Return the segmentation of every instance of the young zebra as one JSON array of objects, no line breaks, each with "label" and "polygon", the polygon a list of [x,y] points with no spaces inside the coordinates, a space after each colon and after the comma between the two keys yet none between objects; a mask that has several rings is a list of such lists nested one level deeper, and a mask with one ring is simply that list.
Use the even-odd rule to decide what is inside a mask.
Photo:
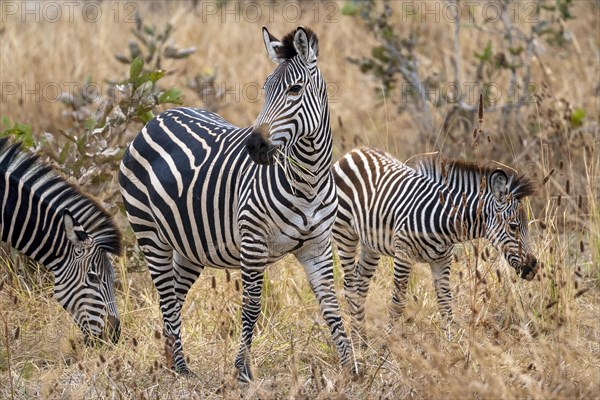
[{"label": "young zebra", "polygon": [[[339,199],[339,209],[333,232],[344,273],[344,288],[352,319],[353,333],[364,337],[364,305],[369,285],[381,255],[392,256],[394,260],[394,288],[390,312],[392,322],[400,316],[404,309],[407,284],[412,265],[418,262],[430,263],[440,312],[451,319],[452,314],[449,281],[453,244],[484,237],[502,251],[506,260],[525,279],[532,280],[537,270],[537,261],[529,249],[527,220],[522,203],[523,198],[535,192],[533,182],[511,171],[464,161],[440,161],[437,157],[421,156],[413,169],[388,154],[373,148],[363,147],[349,152],[333,166]],[[359,243],[361,251],[355,262],[355,257]]]},{"label": "young zebra", "polygon": [[115,302],[114,285],[114,271],[108,254],[121,255],[121,236],[112,219],[96,202],[69,183],[52,168],[39,160],[37,156],[26,154],[20,150],[20,144],[9,144],[8,139],[4,138],[0,140],[0,225],[1,241],[7,243],[32,259],[46,266],[54,275],[55,299],[71,314],[82,331],[88,344],[99,338],[117,343],[120,332],[120,322]]},{"label": "young zebra", "polygon": [[190,374],[185,361],[180,334],[182,306],[189,289],[205,267],[222,268],[241,268],[243,289],[241,346],[235,362],[240,382],[251,380],[250,351],[254,327],[260,312],[261,293],[265,268],[289,253],[294,254],[304,268],[343,365],[352,368],[353,354],[343,326],[333,283],[333,265],[330,235],[337,208],[337,195],[330,167],[332,146],[326,84],[317,66],[318,40],[312,31],[299,27],[279,41],[263,27],[263,37],[268,54],[277,66],[264,85],[265,103],[253,127],[239,129],[213,113],[201,109],[179,108],[164,112],[146,125],[131,144],[122,161],[119,180],[129,220],[147,260],[153,281],[159,293],[169,363],[179,373]]}]

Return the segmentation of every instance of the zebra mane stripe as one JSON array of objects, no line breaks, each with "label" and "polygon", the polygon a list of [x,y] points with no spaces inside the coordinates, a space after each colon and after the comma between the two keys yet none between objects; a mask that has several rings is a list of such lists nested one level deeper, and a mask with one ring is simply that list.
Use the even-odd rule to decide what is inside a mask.
[{"label": "zebra mane stripe", "polygon": [[[294,36],[297,30],[294,30],[286,34],[281,41],[282,46],[276,47],[275,50],[279,58],[288,60],[293,58],[298,54],[296,49],[294,45]],[[318,39],[316,34],[309,28],[304,28],[306,32],[309,44],[314,49],[316,49],[315,55],[318,56]]]},{"label": "zebra mane stripe", "polygon": [[520,199],[531,196],[536,190],[536,184],[529,178],[523,175],[519,175],[515,170],[508,168],[504,168],[497,165],[485,164],[485,165],[478,162],[459,160],[454,159],[448,160],[442,160],[438,154],[420,156],[410,162],[412,167],[420,174],[426,175],[439,182],[444,182],[447,176],[451,179],[455,175],[474,174],[489,177],[494,171],[501,170],[508,176],[508,190],[515,198]]},{"label": "zebra mane stripe", "polygon": [[[69,202],[61,202],[61,204],[77,204],[77,208],[82,211],[74,216],[83,227],[88,235],[93,237],[98,247],[110,253],[120,256],[123,252],[122,243],[122,236],[113,219],[92,197],[82,192],[80,188],[66,180],[64,176],[49,164],[41,160],[38,155],[28,154],[22,151],[21,143],[10,144],[8,138],[0,138],[0,161],[8,168],[1,173],[6,173],[19,167],[26,168],[25,174],[31,179],[25,181],[30,186],[39,179],[50,180],[60,183],[64,189],[63,196],[73,200]],[[70,210],[72,214],[77,210]]]}]

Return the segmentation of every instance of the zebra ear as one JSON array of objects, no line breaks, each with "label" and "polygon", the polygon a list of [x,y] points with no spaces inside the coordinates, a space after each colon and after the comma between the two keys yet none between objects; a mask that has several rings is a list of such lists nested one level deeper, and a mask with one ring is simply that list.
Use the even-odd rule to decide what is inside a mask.
[{"label": "zebra ear", "polygon": [[63,213],[63,226],[65,230],[68,240],[75,244],[75,243],[79,243],[87,239],[88,236],[84,229],[79,223],[71,214],[69,210],[65,209]]},{"label": "zebra ear", "polygon": [[316,47],[316,43],[312,41],[309,42],[308,35],[304,27],[299,26],[296,31],[294,35],[294,46],[297,52],[303,61],[307,64],[311,64],[317,62],[317,49],[312,47]]},{"label": "zebra ear", "polygon": [[277,53],[276,48],[283,46],[282,42],[268,32],[267,28],[263,26],[262,30],[263,34],[264,43],[269,56],[271,60],[277,63],[281,63],[283,60],[278,57]]},{"label": "zebra ear", "polygon": [[508,178],[506,174],[503,170],[495,170],[490,176],[489,181],[492,192],[498,200],[503,201],[508,192],[507,181],[508,183]]}]

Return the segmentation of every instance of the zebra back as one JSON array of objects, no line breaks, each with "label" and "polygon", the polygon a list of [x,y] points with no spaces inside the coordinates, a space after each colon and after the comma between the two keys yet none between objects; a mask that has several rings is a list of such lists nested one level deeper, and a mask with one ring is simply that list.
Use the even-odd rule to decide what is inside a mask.
[{"label": "zebra back", "polygon": [[512,169],[497,163],[491,163],[485,164],[475,161],[467,161],[454,159],[450,160],[446,160],[439,153],[420,155],[407,164],[412,166],[418,173],[425,175],[437,182],[446,185],[451,185],[458,182],[464,181],[468,177],[471,182],[482,182],[494,172],[500,170],[504,172],[508,178],[507,183],[507,189],[516,199],[520,199],[531,196],[536,190],[536,185],[529,177],[520,174]]}]

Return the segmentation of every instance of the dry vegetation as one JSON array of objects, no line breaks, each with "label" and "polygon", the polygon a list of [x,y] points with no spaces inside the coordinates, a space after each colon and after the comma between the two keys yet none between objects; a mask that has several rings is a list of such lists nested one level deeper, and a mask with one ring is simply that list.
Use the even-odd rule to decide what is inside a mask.
[{"label": "dry vegetation", "polygon": [[[249,81],[260,86],[272,68],[262,45],[260,26],[265,23],[278,36],[300,24],[312,27],[320,35],[320,68],[333,87],[331,110],[336,148],[334,158],[357,143],[380,146],[403,159],[424,151],[441,148],[447,156],[482,159],[501,153],[498,161],[526,168],[540,179],[540,188],[530,206],[532,244],[545,266],[533,282],[522,282],[486,242],[458,246],[452,281],[456,321],[449,334],[441,328],[430,273],[425,266],[418,266],[411,278],[406,318],[390,337],[384,336],[391,285],[391,263],[385,259],[373,281],[367,304],[368,332],[372,341],[367,349],[356,349],[363,376],[353,381],[340,373],[337,359],[302,270],[291,257],[270,268],[263,295],[264,303],[253,349],[257,381],[241,389],[235,381],[233,363],[239,341],[240,272],[207,271],[191,291],[184,312],[184,347],[197,379],[180,379],[165,368],[157,295],[129,230],[127,257],[117,261],[118,299],[124,332],[115,347],[87,348],[68,314],[52,299],[52,284],[46,273],[5,248],[0,253],[0,398],[250,398],[600,398],[600,155],[599,141],[600,7],[597,2],[577,1],[571,9],[576,19],[563,22],[571,41],[556,48],[540,40],[539,55],[533,59],[532,80],[539,85],[538,102],[525,110],[521,124],[536,127],[517,137],[510,132],[494,130],[499,117],[494,112],[485,116],[484,129],[491,140],[473,148],[471,130],[447,135],[434,131],[425,143],[408,113],[398,113],[392,98],[381,100],[372,90],[377,84],[346,59],[370,54],[374,41],[359,19],[342,15],[339,10],[327,21],[329,9],[302,2],[305,12],[300,21],[287,21],[276,11],[271,22],[266,11],[259,22],[222,14],[204,17],[187,2],[165,6],[153,1],[138,5],[147,23],[174,24],[173,38],[181,47],[196,46],[198,51],[185,61],[164,61],[163,68],[175,71],[161,84],[183,88],[188,106],[203,106],[193,91],[185,86],[197,72],[218,67],[218,81],[240,89],[225,96],[218,112],[239,126],[251,125],[263,101],[249,102],[241,90]],[[9,17],[0,20],[0,80],[32,88],[37,84],[83,82],[88,74],[103,87],[108,79],[123,78],[126,70],[113,56],[124,52],[133,24],[124,23],[123,5],[117,22],[109,11],[96,23],[85,22],[77,12],[73,21],[19,23],[19,18]],[[1,99],[0,116],[31,125],[36,134],[65,130],[71,121],[63,115],[64,106],[43,97],[15,95]],[[442,19],[440,23],[414,21],[420,36],[421,68],[448,80],[453,63],[452,24]],[[474,68],[471,56],[486,46],[486,36],[463,28],[461,40],[465,76]],[[569,108],[587,110],[582,130],[569,126]],[[341,276],[336,281],[341,294]]]}]

